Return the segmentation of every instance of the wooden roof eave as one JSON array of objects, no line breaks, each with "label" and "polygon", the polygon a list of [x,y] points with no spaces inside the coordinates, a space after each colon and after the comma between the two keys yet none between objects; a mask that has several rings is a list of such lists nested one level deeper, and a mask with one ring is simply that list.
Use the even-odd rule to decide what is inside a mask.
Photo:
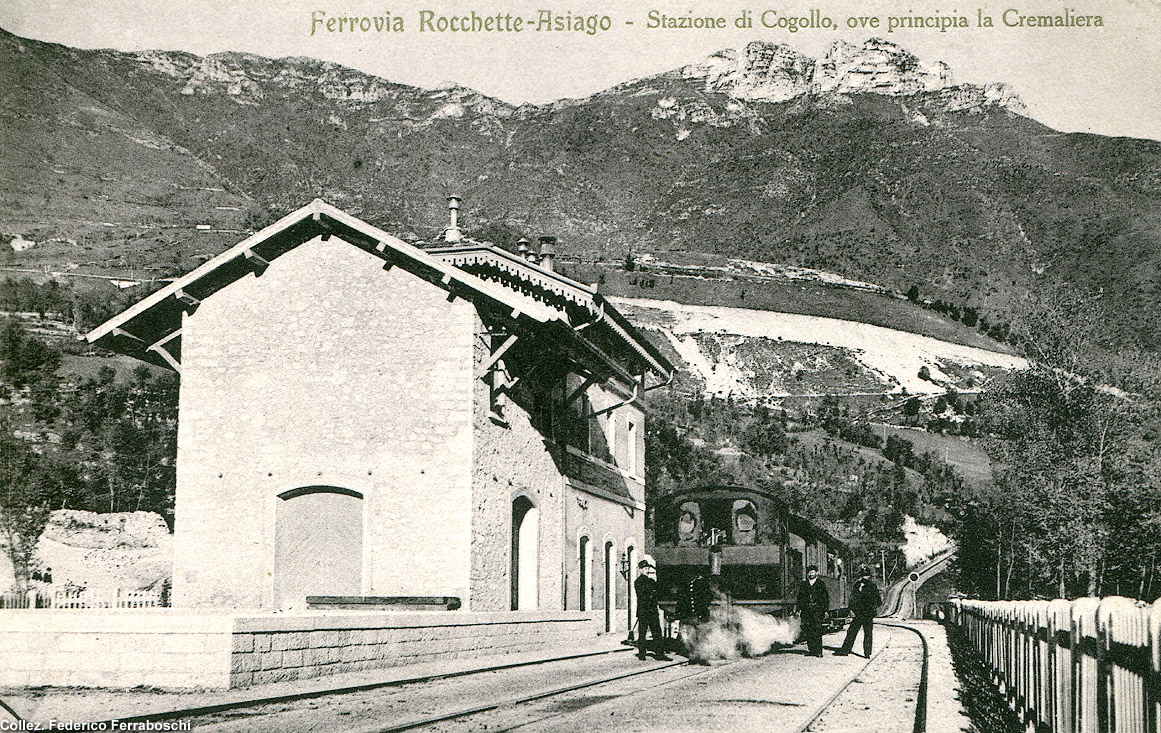
[{"label": "wooden roof eave", "polygon": [[547,270],[534,263],[495,247],[481,244],[472,247],[454,246],[427,250],[432,254],[461,265],[474,264],[485,264],[520,278],[534,277],[534,285],[585,308],[593,315],[606,320],[606,325],[620,339],[626,342],[649,364],[649,368],[664,380],[669,379],[675,367],[649,342],[636,334],[636,329],[595,290],[552,270]]},{"label": "wooden roof eave", "polygon": [[[397,265],[459,297],[482,297],[510,311],[513,317],[525,316],[541,323],[560,319],[560,313],[548,307],[528,300],[429,255],[321,200],[317,199],[216,256],[194,270],[93,329],[83,337],[87,341],[169,368],[164,359],[144,352],[134,344],[138,341],[148,345],[168,336],[181,328],[181,313],[193,310],[199,302],[223,287],[252,272],[259,274],[272,259],[317,236],[337,236],[381,258],[390,266]],[[131,334],[131,343],[125,342],[114,333]]]}]

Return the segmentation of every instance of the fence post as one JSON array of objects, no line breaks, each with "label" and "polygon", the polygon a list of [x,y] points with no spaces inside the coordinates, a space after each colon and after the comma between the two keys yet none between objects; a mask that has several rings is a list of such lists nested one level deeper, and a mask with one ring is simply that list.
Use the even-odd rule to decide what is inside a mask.
[{"label": "fence post", "polygon": [[1113,688],[1108,658],[1109,654],[1109,640],[1108,630],[1103,620],[1099,604],[1096,618],[1097,626],[1096,630],[1098,643],[1097,648],[1097,717],[1099,729],[1103,731],[1110,731],[1110,698]]},{"label": "fence post", "polygon": [[1145,701],[1147,720],[1147,730],[1151,733],[1161,733],[1161,597],[1153,603],[1148,619],[1148,642],[1150,663],[1149,668],[1150,673],[1145,685]]}]

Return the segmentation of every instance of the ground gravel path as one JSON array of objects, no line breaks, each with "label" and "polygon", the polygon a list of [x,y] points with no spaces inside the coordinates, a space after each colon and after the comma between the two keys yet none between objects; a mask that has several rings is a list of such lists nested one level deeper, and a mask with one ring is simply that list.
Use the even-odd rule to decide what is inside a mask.
[{"label": "ground gravel path", "polygon": [[886,643],[873,654],[870,663],[807,730],[817,733],[836,733],[850,731],[865,733],[910,733],[913,729],[917,705],[923,655],[923,644],[920,638],[908,630],[876,625],[876,640],[881,639]]}]

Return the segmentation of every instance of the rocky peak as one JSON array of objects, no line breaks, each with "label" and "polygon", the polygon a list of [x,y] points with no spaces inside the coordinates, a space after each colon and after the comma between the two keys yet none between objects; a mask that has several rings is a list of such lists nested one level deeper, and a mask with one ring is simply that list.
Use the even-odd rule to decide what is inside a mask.
[{"label": "rocky peak", "polygon": [[951,69],[941,61],[930,67],[923,63],[914,55],[893,43],[872,37],[859,46],[840,41],[833,44],[824,58],[818,63],[813,82],[817,92],[874,93],[892,96],[907,96],[926,91],[935,91],[953,85]]},{"label": "rocky peak", "polygon": [[816,60],[804,55],[787,45],[756,41],[739,50],[727,48],[679,71],[686,80],[704,80],[705,89],[747,101],[782,102],[806,94],[831,96],[870,93],[891,96],[933,95],[933,102],[948,101],[951,109],[960,110],[987,105],[1023,107],[1018,98],[1002,84],[976,85],[956,85],[950,67],[941,61],[929,65],[896,44],[873,37],[860,45],[840,41],[834,43],[823,58]]},{"label": "rocky peak", "polygon": [[809,91],[815,70],[815,61],[787,45],[752,41],[744,50],[727,49],[714,54],[702,61],[683,68],[680,72],[685,79],[705,79],[706,90],[726,93],[736,98],[751,101],[778,102],[793,98]]}]

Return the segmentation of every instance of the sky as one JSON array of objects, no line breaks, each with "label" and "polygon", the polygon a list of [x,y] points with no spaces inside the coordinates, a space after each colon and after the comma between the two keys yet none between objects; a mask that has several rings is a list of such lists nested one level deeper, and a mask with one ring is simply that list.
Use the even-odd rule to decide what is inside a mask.
[{"label": "sky", "polygon": [[[244,51],[272,57],[304,56],[333,61],[397,82],[426,87],[457,83],[513,103],[582,97],[621,82],[683,66],[717,51],[757,40],[787,43],[810,56],[819,57],[836,41],[860,42],[875,35],[897,43],[929,63],[942,60],[950,65],[958,82],[1007,82],[1024,101],[1028,115],[1058,130],[1161,139],[1161,0],[785,0],[657,0],[471,0],[155,0],[5,0],[0,5],[0,27],[21,36],[83,48],[186,50],[201,55],[224,51]],[[598,32],[542,31],[460,33],[425,30],[419,16],[425,9],[437,17],[509,15],[535,22],[543,10],[561,17],[608,16],[610,29]],[[1075,15],[1100,15],[1104,27],[1038,28],[1005,26],[1004,18],[1064,13],[1066,6]],[[403,32],[328,31],[312,18],[387,16],[403,19]],[[722,17],[727,27],[707,29],[649,29],[649,11],[672,16]],[[792,33],[785,28],[763,28],[760,20],[807,16],[812,9],[835,21],[837,29],[809,28]],[[889,17],[966,18],[969,28],[888,30]],[[734,22],[746,9],[754,26],[739,29]],[[977,27],[979,15],[993,18],[993,28]],[[874,18],[881,24],[877,29],[865,26]]]}]

